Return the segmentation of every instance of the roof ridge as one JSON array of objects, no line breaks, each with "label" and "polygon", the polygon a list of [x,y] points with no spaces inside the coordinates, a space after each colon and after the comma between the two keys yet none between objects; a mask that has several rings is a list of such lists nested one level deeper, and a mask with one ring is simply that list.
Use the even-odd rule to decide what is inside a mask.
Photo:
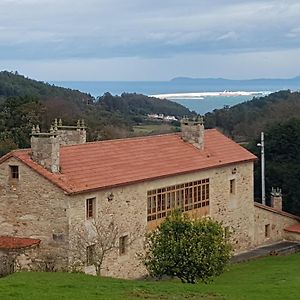
[{"label": "roof ridge", "polygon": [[66,148],[69,147],[80,146],[93,144],[104,143],[113,143],[123,141],[130,141],[148,139],[156,137],[162,137],[175,135],[173,136],[179,136],[180,132],[175,132],[173,133],[169,133],[153,135],[145,136],[132,137],[122,138],[113,139],[105,140],[101,140],[88,142],[80,144],[66,145],[62,145],[60,146]]},{"label": "roof ridge", "polygon": [[274,208],[266,205],[264,205],[260,203],[255,201],[254,204],[254,205],[258,207],[269,211],[284,216],[300,221],[300,217],[296,215],[280,210]]},{"label": "roof ridge", "polygon": [[[101,140],[88,142],[81,144],[66,145],[62,145],[60,146],[66,148],[69,147],[80,146],[93,144],[104,143],[113,143],[123,141],[130,141],[148,139],[159,137],[172,136],[180,136],[181,132],[175,132],[171,133],[165,133],[152,135],[144,136],[130,137],[113,139],[105,140]],[[214,128],[209,128],[211,129],[205,129],[205,131],[215,131],[222,134],[220,131]],[[227,137],[230,141],[231,139]],[[234,141],[231,142],[235,143]]]},{"label": "roof ridge", "polygon": [[[182,140],[179,132],[157,135],[125,138],[121,139],[98,141],[77,145],[62,146],[60,154],[61,164],[61,173],[53,174],[32,160],[29,154],[30,149],[15,150],[1,159],[4,160],[13,156],[61,189],[68,195],[135,183],[194,172],[244,162],[253,161],[257,157],[230,139],[216,129],[205,129],[205,145],[204,150],[200,150],[189,143]],[[93,166],[93,179],[91,184],[87,184],[91,175],[91,166]]]}]

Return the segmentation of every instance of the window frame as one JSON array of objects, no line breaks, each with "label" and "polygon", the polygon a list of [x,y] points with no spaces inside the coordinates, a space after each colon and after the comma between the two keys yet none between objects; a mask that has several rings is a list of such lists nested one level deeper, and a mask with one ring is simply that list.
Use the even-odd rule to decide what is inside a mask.
[{"label": "window frame", "polygon": [[96,197],[89,197],[91,198],[87,198],[85,202],[85,209],[86,219],[88,220],[95,219],[96,213]]},{"label": "window frame", "polygon": [[161,188],[154,189],[147,192],[147,222],[161,219],[169,215],[175,209],[180,209],[183,211],[190,211],[198,209],[205,207],[209,207],[210,199],[210,182],[209,178],[206,178],[198,180],[175,185]]},{"label": "window frame", "polygon": [[127,254],[128,239],[128,235],[124,235],[119,237],[119,254],[120,256],[123,255]]},{"label": "window frame", "polygon": [[95,262],[95,244],[93,244],[86,247],[86,265],[89,266],[93,265]]},{"label": "window frame", "polygon": [[11,180],[19,180],[20,176],[20,169],[18,165],[9,165],[9,169],[10,171],[9,176]]},{"label": "window frame", "polygon": [[265,238],[270,238],[271,232],[271,225],[269,224],[265,224],[264,228],[265,230]]},{"label": "window frame", "polygon": [[236,193],[236,180],[237,179],[233,178],[231,180],[230,178],[229,185],[229,189],[230,195],[235,195]]}]

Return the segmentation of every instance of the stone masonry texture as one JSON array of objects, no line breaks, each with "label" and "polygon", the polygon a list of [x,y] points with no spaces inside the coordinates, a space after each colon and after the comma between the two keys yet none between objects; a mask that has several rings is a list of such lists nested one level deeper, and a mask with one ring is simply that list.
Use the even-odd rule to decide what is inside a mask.
[{"label": "stone masonry texture", "polygon": [[[0,164],[0,229],[1,235],[7,235],[36,238],[42,240],[38,252],[34,254],[34,259],[42,259],[45,255],[52,256],[57,263],[56,269],[64,269],[68,267],[72,267],[75,242],[78,227],[87,228],[92,221],[86,219],[86,199],[95,198],[96,209],[95,220],[110,216],[118,228],[118,242],[120,236],[128,236],[129,243],[125,254],[120,255],[118,249],[112,249],[105,258],[103,264],[102,275],[126,278],[137,278],[147,275],[146,271],[141,260],[144,250],[145,233],[149,230],[147,219],[147,191],[202,179],[209,178],[210,205],[207,214],[229,229],[231,235],[230,239],[236,254],[264,243],[284,239],[283,230],[284,226],[295,224],[294,220],[253,206],[253,162],[244,162],[211,169],[123,186],[100,190],[94,192],[78,194],[72,196],[66,194],[60,189],[13,157]],[[19,179],[11,179],[9,174],[11,165],[19,166]],[[265,239],[264,226],[270,223],[271,233],[269,240]],[[230,191],[230,180],[234,180],[234,191]],[[81,259],[84,263],[87,257],[83,255]],[[28,269],[28,256],[25,263]]]}]

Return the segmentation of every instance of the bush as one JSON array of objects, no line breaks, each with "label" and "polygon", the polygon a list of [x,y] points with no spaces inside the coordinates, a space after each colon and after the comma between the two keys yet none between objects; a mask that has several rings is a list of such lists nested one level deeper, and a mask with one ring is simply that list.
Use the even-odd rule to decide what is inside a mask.
[{"label": "bush", "polygon": [[182,282],[193,283],[197,281],[202,281],[206,282],[213,276],[220,275],[223,271],[230,258],[231,247],[224,235],[224,231],[221,225],[217,222],[209,218],[199,218],[194,220],[189,218],[185,215],[178,211],[175,211],[154,231],[147,236],[147,250],[145,259],[145,263],[150,275],[160,278],[165,275],[178,277]]}]

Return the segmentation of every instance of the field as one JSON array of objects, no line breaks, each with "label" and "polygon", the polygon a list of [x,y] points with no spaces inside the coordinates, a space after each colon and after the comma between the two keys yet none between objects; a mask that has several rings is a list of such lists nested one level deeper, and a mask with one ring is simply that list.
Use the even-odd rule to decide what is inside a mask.
[{"label": "field", "polygon": [[108,278],[99,278],[81,274],[51,273],[17,273],[7,277],[0,279],[0,299],[5,300],[18,299],[22,300],[59,299],[68,299],[72,300],[83,299],[89,300],[100,299],[132,300],[139,299],[163,299],[167,300],[190,299],[204,299],[215,300],[228,299],[232,300],[239,299],[253,299],[258,300],[263,299],[277,300],[300,299],[300,253],[289,256],[281,257],[269,257],[246,263],[231,266],[229,270],[209,284],[194,284],[196,285],[183,284],[176,280],[154,281],[147,280],[143,281],[138,281],[120,280]]},{"label": "field", "polygon": [[134,133],[138,135],[160,134],[164,133],[168,133],[174,131],[174,127],[169,124],[165,123],[161,124],[161,123],[157,124],[149,124],[139,125],[133,126]]}]

